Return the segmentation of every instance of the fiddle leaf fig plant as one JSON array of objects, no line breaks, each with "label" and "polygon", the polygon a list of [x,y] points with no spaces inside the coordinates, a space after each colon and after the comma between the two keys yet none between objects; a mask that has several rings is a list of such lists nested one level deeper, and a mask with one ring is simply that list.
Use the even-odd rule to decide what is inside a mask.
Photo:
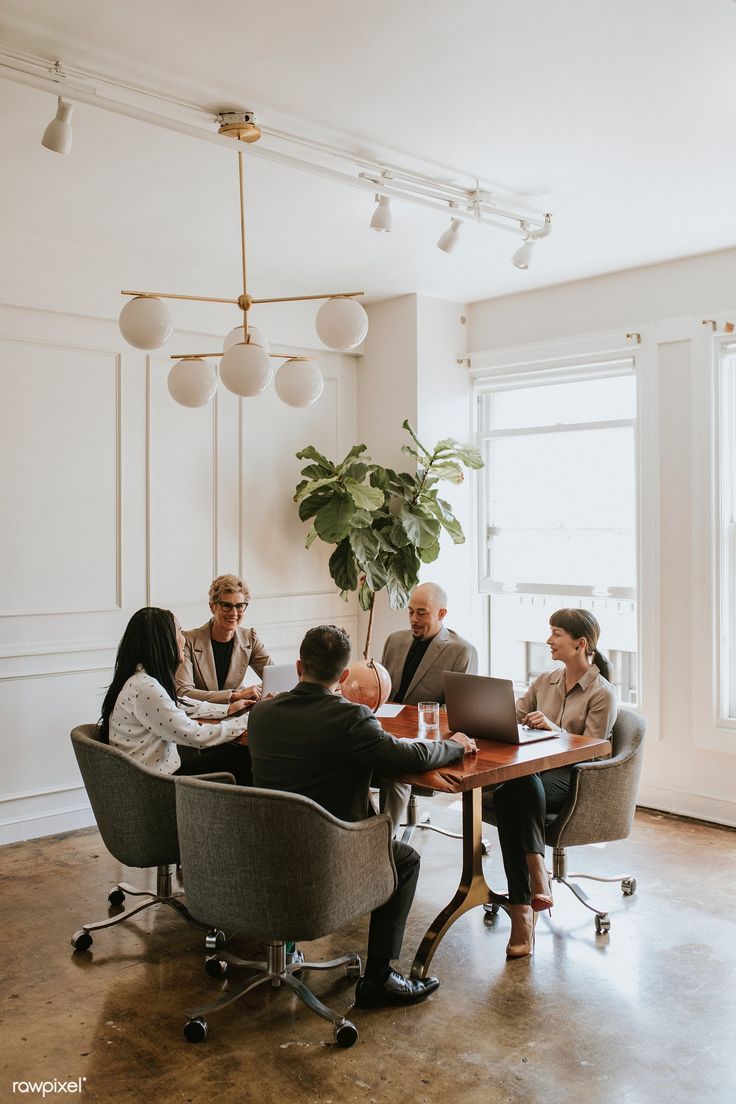
[{"label": "fiddle leaf fig plant", "polygon": [[418,580],[421,563],[431,563],[439,557],[441,532],[445,531],[456,545],[465,542],[464,532],[449,503],[439,497],[438,485],[443,481],[460,484],[464,478],[463,468],[480,469],[484,464],[478,450],[448,437],[438,442],[431,451],[422,444],[407,419],[402,424],[411,440],[401,449],[416,465],[415,473],[397,472],[374,463],[363,444],[355,445],[340,463],[334,464],[310,445],[296,454],[298,459],[309,461],[301,471],[303,477],[294,494],[302,521],[312,521],[304,543],[308,549],[317,538],[335,547],[329,561],[330,574],[345,600],[356,590],[360,604],[370,615],[364,655],[368,659],[376,593],[386,589],[391,608],[404,609]]}]

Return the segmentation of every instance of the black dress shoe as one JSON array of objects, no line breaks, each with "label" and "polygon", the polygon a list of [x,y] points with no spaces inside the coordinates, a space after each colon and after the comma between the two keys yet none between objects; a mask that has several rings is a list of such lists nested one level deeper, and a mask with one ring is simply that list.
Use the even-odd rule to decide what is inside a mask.
[{"label": "black dress shoe", "polygon": [[421,1002],[438,989],[440,983],[438,978],[432,976],[421,979],[409,979],[392,969],[384,983],[373,983],[364,976],[359,979],[356,986],[355,1008],[374,1008],[390,1006],[411,1005]]}]

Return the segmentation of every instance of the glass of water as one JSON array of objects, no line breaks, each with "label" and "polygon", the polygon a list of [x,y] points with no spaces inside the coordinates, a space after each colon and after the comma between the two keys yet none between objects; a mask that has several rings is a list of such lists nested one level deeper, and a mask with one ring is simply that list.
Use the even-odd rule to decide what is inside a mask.
[{"label": "glass of water", "polygon": [[439,713],[440,707],[438,702],[419,702],[417,707],[418,711],[418,718],[419,734],[425,738],[434,739],[439,738]]}]

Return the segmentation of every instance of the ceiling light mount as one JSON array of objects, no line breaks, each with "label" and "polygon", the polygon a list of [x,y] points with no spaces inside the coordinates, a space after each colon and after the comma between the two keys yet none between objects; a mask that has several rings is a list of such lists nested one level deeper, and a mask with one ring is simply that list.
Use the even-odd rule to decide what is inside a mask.
[{"label": "ceiling light mount", "polygon": [[215,115],[218,126],[218,133],[247,143],[254,143],[262,138],[262,133],[256,122],[255,113],[251,110],[223,110]]}]

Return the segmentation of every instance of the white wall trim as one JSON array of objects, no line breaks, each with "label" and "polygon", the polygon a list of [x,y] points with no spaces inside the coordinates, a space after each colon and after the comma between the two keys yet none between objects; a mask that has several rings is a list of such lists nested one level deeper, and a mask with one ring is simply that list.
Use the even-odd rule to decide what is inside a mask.
[{"label": "white wall trim", "polygon": [[637,805],[677,815],[690,817],[736,828],[736,800],[728,800],[712,794],[689,791],[681,787],[659,786],[642,783],[637,800]]}]

